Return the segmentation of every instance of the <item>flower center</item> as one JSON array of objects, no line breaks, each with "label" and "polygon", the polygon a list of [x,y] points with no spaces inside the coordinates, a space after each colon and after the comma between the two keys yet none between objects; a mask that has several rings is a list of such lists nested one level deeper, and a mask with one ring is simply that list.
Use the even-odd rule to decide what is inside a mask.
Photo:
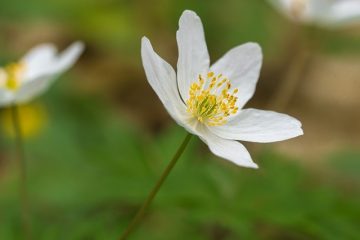
[{"label": "flower center", "polygon": [[200,74],[198,77],[198,81],[193,83],[190,87],[189,94],[189,98],[186,102],[187,106],[187,111],[195,117],[201,122],[206,124],[210,126],[218,126],[222,125],[226,123],[229,116],[237,113],[238,109],[235,105],[237,100],[236,94],[238,93],[238,89],[236,88],[230,93],[231,84],[229,80],[220,74],[216,76],[213,72],[209,72],[205,77]]},{"label": "flower center", "polygon": [[1,67],[0,70],[0,87],[4,87],[9,90],[15,91],[19,88],[21,84],[21,80],[25,69],[25,65],[22,63],[13,63],[6,66],[2,69]]}]

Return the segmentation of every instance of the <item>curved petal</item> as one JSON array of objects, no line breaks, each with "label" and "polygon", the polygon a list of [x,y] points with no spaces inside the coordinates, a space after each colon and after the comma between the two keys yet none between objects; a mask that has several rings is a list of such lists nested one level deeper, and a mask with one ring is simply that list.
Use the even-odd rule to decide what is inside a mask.
[{"label": "curved petal", "polygon": [[354,22],[359,22],[360,18],[360,2],[357,0],[348,0],[344,1],[338,1],[333,4],[330,9],[328,18],[333,22],[337,22],[339,24],[344,24]]},{"label": "curved petal", "polygon": [[214,134],[227,139],[232,139],[253,142],[259,142],[264,143],[280,141],[303,135],[303,131],[301,127],[301,122],[294,118],[287,115],[271,111],[267,111],[254,109],[244,109],[226,124],[222,126],[210,127],[210,129]]},{"label": "curved petal", "polygon": [[25,83],[14,93],[15,99],[15,103],[19,103],[19,104],[27,102],[40,95],[46,91],[50,86],[52,81],[52,77],[50,76],[44,76],[31,81],[29,81]]},{"label": "curved petal", "polygon": [[26,70],[24,74],[24,82],[31,81],[35,79],[43,77],[45,75],[56,75],[66,70],[72,66],[79,57],[83,51],[84,47],[83,43],[79,42],[75,42],[62,53],[58,57],[56,48],[50,44],[43,44],[36,47],[31,50],[22,60],[26,66]]},{"label": "curved petal", "polygon": [[235,87],[239,90],[237,95],[238,97],[237,106],[241,109],[246,103],[253,95],[255,91],[257,81],[259,77],[262,60],[262,53],[261,48],[258,44],[254,43],[247,43],[236,47],[227,52],[224,56],[211,66],[211,70],[217,74],[222,74],[229,79],[233,87]]},{"label": "curved petal", "polygon": [[186,111],[184,103],[181,101],[179,93],[177,88],[175,71],[173,69],[170,65],[154,52],[150,42],[146,37],[142,37],[142,43],[141,52],[142,60],[146,75],[149,83],[158,96],[165,107],[169,113],[179,124],[183,126],[183,122],[181,118],[186,115]]},{"label": "curved petal", "polygon": [[47,71],[48,67],[52,64],[56,56],[57,52],[57,50],[55,46],[51,44],[42,44],[33,48],[22,58],[21,62],[25,63],[26,67],[26,70],[24,74],[24,81],[27,81],[36,78],[42,74]]},{"label": "curved petal", "polygon": [[199,74],[204,74],[209,70],[209,66],[210,62],[204,34],[203,26],[200,18],[193,11],[185,10],[179,20],[179,29],[176,34],[178,46],[179,56],[177,66],[177,77],[179,89],[181,95],[183,100],[186,101],[189,97],[189,90],[191,83],[197,80]]},{"label": "curved petal", "polygon": [[50,73],[54,74],[58,74],[67,70],[77,61],[81,54],[84,50],[84,44],[81,42],[76,42],[72,44],[57,57],[52,67],[51,66],[51,71]]},{"label": "curved petal", "polygon": [[201,139],[207,144],[212,153],[219,157],[223,158],[232,162],[240,166],[252,168],[258,168],[257,164],[253,162],[249,153],[245,147],[240,143],[236,141],[224,139],[215,135],[208,130],[204,130],[202,133]]}]

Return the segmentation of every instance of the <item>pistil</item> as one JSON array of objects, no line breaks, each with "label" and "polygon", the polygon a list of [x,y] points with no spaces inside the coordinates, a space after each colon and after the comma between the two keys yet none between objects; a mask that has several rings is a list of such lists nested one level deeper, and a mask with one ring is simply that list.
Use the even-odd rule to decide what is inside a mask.
[{"label": "pistil", "polygon": [[213,72],[209,72],[204,76],[200,74],[198,77],[198,81],[193,83],[190,87],[189,94],[190,96],[186,103],[187,105],[187,111],[197,118],[197,120],[210,126],[217,126],[222,125],[226,123],[229,116],[237,113],[238,109],[236,105],[238,89],[236,88],[231,91],[230,92],[231,86],[230,80],[226,78],[221,74],[217,75]]}]

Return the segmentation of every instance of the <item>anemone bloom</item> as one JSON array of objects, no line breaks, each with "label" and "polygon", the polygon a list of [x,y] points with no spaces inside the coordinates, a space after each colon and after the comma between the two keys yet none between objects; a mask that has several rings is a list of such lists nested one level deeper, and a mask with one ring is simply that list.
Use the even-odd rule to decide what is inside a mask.
[{"label": "anemone bloom", "polygon": [[296,21],[301,22],[323,26],[329,27],[334,26],[341,26],[346,24],[350,24],[355,22],[359,22],[360,18],[360,0],[269,0],[273,5],[291,19]]},{"label": "anemone bloom", "polygon": [[148,39],[143,36],[141,54],[145,71],[148,81],[169,113],[177,123],[191,133],[200,137],[209,147],[214,154],[238,165],[246,167],[257,168],[257,164],[253,162],[249,153],[243,145],[236,140],[265,143],[279,141],[295,137],[303,134],[301,123],[297,120],[287,115],[274,112],[254,109],[242,109],[254,93],[262,62],[262,51],[257,43],[248,43],[235,47],[228,52],[219,60],[210,67],[210,62],[202,24],[200,19],[193,11],[185,10],[179,21],[179,29],[177,33],[177,40],[179,52],[177,67],[177,75],[172,67],[155,53]]},{"label": "anemone bloom", "polygon": [[0,106],[5,106],[27,102],[31,100],[35,97],[46,91],[56,77],[57,76],[71,67],[82,53],[84,47],[81,42],[74,43],[63,52],[60,54],[57,53],[57,49],[51,44],[43,44],[35,47],[28,52],[19,62],[10,64],[2,68],[0,66]]}]

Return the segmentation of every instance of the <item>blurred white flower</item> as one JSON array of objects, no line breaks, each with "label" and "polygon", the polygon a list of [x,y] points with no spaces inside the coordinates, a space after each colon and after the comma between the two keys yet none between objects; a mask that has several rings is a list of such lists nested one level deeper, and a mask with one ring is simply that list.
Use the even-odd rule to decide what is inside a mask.
[{"label": "blurred white flower", "polygon": [[28,102],[48,89],[48,88],[57,76],[71,67],[76,61],[78,59],[84,48],[83,44],[79,42],[74,43],[63,52],[58,55],[56,47],[51,44],[45,44],[39,45],[29,51],[19,62],[10,64],[2,68],[0,66],[0,106],[4,106]]},{"label": "blurred white flower", "polygon": [[344,25],[359,22],[360,18],[360,0],[269,0],[272,4],[292,20],[305,23],[312,24],[329,27],[343,26]]},{"label": "blurred white flower", "polygon": [[245,147],[235,140],[265,143],[289,139],[303,134],[301,123],[297,120],[287,115],[274,112],[254,109],[242,109],[248,100],[253,96],[258,78],[262,61],[261,47],[255,43],[247,43],[233,48],[214,64],[211,67],[202,24],[200,19],[193,11],[185,10],[180,19],[177,35],[179,54],[177,66],[177,75],[172,67],[155,53],[148,39],[143,36],[141,54],[144,67],[148,81],[161,100],[167,110],[177,123],[193,134],[198,135],[209,147],[214,154],[241,166],[257,168]]}]

